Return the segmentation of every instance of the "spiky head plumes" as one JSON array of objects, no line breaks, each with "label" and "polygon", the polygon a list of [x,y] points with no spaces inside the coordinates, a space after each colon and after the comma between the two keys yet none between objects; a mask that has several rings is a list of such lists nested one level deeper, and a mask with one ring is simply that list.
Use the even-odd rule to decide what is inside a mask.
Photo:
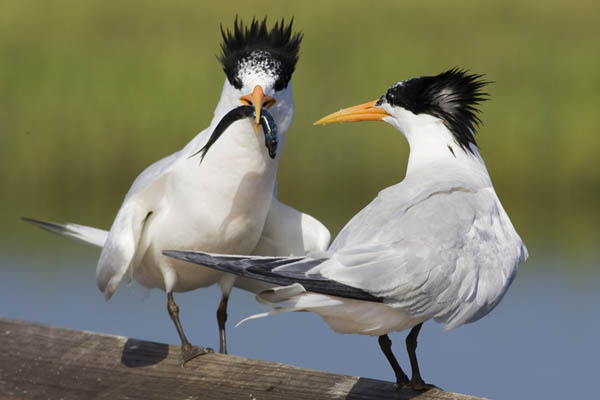
[{"label": "spiky head plumes", "polygon": [[221,29],[223,41],[221,45],[221,54],[219,58],[230,84],[239,89],[243,86],[244,73],[250,70],[254,73],[272,75],[275,79],[274,89],[278,91],[287,87],[295,68],[298,58],[299,47],[303,36],[301,32],[292,32],[293,19],[286,25],[284,18],[274,24],[272,28],[268,30],[266,17],[260,22],[253,18],[250,24],[246,25],[236,17],[233,31]]},{"label": "spiky head plumes", "polygon": [[488,100],[488,94],[481,90],[490,82],[482,80],[483,75],[470,74],[465,70],[454,68],[435,76],[427,76],[405,80],[396,84],[389,89],[379,102],[387,101],[390,105],[402,107],[416,114],[428,114],[439,118],[451,132],[460,146],[466,150],[470,150],[470,144],[477,145],[474,136],[476,129],[481,122],[477,114],[480,110],[476,107],[483,101]]}]

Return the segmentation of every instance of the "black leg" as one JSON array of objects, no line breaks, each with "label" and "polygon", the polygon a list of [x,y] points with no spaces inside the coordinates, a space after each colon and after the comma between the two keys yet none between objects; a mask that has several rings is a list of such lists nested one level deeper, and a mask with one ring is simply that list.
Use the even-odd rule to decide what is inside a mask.
[{"label": "black leg", "polygon": [[167,292],[168,302],[168,311],[171,318],[177,330],[181,340],[181,346],[182,354],[181,356],[182,366],[187,362],[196,357],[200,355],[208,353],[213,351],[211,349],[200,346],[192,346],[188,340],[185,335],[179,319],[179,307],[175,302],[173,298],[172,292]]},{"label": "black leg", "polygon": [[417,342],[417,338],[422,326],[422,322],[412,328],[410,332],[406,338],[406,346],[410,361],[412,372],[412,377],[410,381],[410,385],[413,389],[418,391],[427,390],[434,387],[433,385],[427,384],[422,379],[419,368],[416,354]]},{"label": "black leg", "polygon": [[223,293],[217,312],[217,318],[219,329],[220,344],[220,348],[219,352],[223,354],[227,354],[226,335],[225,326],[227,319],[227,314],[228,294]]},{"label": "black leg", "polygon": [[378,337],[380,338],[378,339],[380,347],[394,371],[396,378],[396,382],[399,389],[405,385],[409,383],[408,377],[403,371],[391,350],[392,343],[387,334]]}]

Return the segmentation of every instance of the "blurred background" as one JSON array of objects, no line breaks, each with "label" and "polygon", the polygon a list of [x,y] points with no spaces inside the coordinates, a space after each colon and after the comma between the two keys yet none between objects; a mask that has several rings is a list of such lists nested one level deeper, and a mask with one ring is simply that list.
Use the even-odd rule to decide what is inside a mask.
[{"label": "blurred background", "polygon": [[[133,179],[149,164],[177,150],[208,125],[225,77],[216,58],[220,42],[219,24],[231,28],[234,19],[295,17],[295,27],[304,33],[300,59],[293,79],[296,113],[279,168],[279,199],[322,220],[334,234],[382,189],[403,179],[409,149],[402,135],[385,124],[349,124],[314,127],[311,122],[340,108],[375,99],[396,81],[416,76],[436,74],[457,65],[487,76],[491,100],[481,105],[483,124],[477,137],[497,192],[531,254],[502,304],[482,321],[445,333],[440,325],[429,322],[421,334],[419,352],[424,379],[445,389],[494,398],[566,398],[576,393],[591,394],[599,356],[600,300],[598,263],[600,259],[600,138],[597,127],[600,102],[600,6],[594,1],[483,1],[439,2],[403,1],[286,2],[278,1],[226,2],[45,1],[0,2],[0,305],[0,316],[175,343],[179,341],[167,315],[165,293],[123,285],[109,304],[95,287],[95,266],[99,251],[54,236],[20,221],[21,216],[85,224],[108,229]],[[230,350],[233,354],[276,361],[335,372],[390,380],[394,377],[374,338],[333,334],[317,316],[303,313],[268,318],[233,328],[233,324],[251,313],[263,311],[250,294],[236,291],[230,304]],[[185,329],[195,342],[218,347],[215,313],[219,298],[216,288],[177,295]],[[402,332],[392,335],[399,358],[409,371]]]}]

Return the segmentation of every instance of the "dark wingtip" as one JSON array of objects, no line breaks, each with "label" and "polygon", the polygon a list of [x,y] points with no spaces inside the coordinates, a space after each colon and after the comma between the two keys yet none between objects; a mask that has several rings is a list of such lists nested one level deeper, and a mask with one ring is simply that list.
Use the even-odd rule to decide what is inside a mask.
[{"label": "dark wingtip", "polygon": [[20,217],[23,221],[31,224],[45,230],[55,233],[61,234],[68,231],[67,227],[65,225],[53,222],[44,221],[26,217]]},{"label": "dark wingtip", "polygon": [[164,250],[163,249],[162,254],[169,257],[181,260],[188,261],[187,257],[189,253],[190,252],[185,251],[173,250]]},{"label": "dark wingtip", "polygon": [[48,227],[52,226],[52,227],[56,225],[56,224],[27,217],[23,216],[19,218],[23,221],[42,228],[48,229]]}]

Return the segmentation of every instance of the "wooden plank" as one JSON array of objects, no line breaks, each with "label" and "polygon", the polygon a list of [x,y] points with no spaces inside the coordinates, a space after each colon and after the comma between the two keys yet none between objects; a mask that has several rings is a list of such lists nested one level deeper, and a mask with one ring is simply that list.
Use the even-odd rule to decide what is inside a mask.
[{"label": "wooden plank", "polygon": [[370,379],[334,374],[276,363],[218,354],[205,355],[191,361],[183,369],[179,363],[179,346],[168,345],[91,332],[71,330],[45,325],[0,318],[0,398],[21,399],[166,399],[239,399],[258,400],[281,399],[331,399],[366,400],[375,399],[464,400],[477,398],[434,389],[424,393],[416,393],[408,389],[397,391],[393,383]]}]

